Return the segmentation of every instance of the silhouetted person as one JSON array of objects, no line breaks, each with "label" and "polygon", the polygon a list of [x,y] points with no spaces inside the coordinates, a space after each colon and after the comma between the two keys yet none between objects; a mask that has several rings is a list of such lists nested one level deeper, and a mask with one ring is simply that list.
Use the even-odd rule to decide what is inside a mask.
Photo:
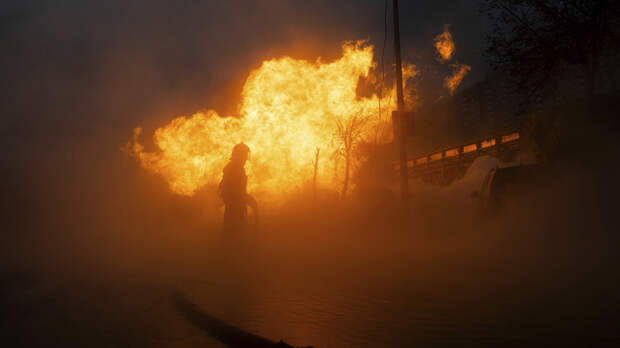
[{"label": "silhouetted person", "polygon": [[223,229],[225,233],[241,232],[245,230],[247,214],[247,205],[251,206],[256,217],[257,213],[257,204],[254,198],[247,193],[247,176],[245,172],[244,166],[248,158],[250,150],[247,145],[241,143],[234,146],[230,160],[223,171],[223,177],[219,187],[220,195],[225,204],[224,223]]}]

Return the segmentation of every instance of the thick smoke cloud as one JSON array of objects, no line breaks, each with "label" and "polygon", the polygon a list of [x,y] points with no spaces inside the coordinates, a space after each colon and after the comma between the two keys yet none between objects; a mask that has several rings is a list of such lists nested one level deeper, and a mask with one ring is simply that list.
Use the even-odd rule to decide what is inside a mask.
[{"label": "thick smoke cloud", "polygon": [[[448,188],[413,187],[411,230],[417,233],[399,232],[397,199],[386,190],[343,203],[332,193],[320,192],[319,204],[311,204],[302,194],[281,207],[264,213],[260,233],[243,248],[226,247],[218,234],[221,205],[214,186],[205,187],[192,198],[171,195],[164,180],[144,171],[120,150],[137,124],[148,134],[178,115],[188,115],[207,106],[228,115],[238,112],[239,94],[248,73],[266,59],[286,55],[313,61],[319,56],[327,60],[340,56],[342,40],[367,39],[379,49],[383,42],[383,1],[100,1],[12,1],[0,3],[0,38],[4,49],[0,61],[4,74],[0,81],[1,217],[5,223],[0,245],[2,281],[16,286],[0,304],[16,320],[11,334],[32,337],[31,327],[41,327],[41,347],[50,334],[82,335],[83,345],[148,346],[186,340],[200,347],[214,344],[201,332],[189,328],[169,305],[168,294],[181,289],[220,318],[249,330],[257,329],[271,339],[290,338],[292,343],[340,346],[348,343],[338,340],[368,330],[386,345],[397,346],[410,336],[409,316],[423,308],[428,313],[455,319],[446,325],[471,323],[488,314],[506,332],[530,319],[528,310],[537,306],[537,292],[560,292],[553,284],[535,288],[549,273],[568,284],[581,275],[604,270],[612,250],[589,249],[578,254],[583,258],[597,257],[594,264],[581,265],[574,279],[574,256],[588,221],[598,221],[594,226],[604,231],[611,204],[584,217],[575,201],[599,202],[579,186],[597,179],[568,171],[563,180],[580,189],[531,204],[532,210],[480,225],[473,221],[469,193],[478,187],[486,164],[477,164],[465,180]],[[401,1],[403,56],[418,67],[429,89],[420,89],[427,101],[440,92],[446,72],[436,65],[432,39],[448,22],[458,46],[458,59],[473,66],[465,85],[478,80],[488,71],[480,55],[484,25],[472,1]],[[359,300],[353,307],[362,308],[380,324],[349,322],[329,313],[348,313],[350,301]],[[479,296],[490,289],[506,301],[487,309]],[[570,237],[559,246],[539,232],[552,227]],[[415,302],[415,309],[402,305],[415,294],[438,302]],[[390,70],[392,53],[389,39],[385,54],[385,70]],[[514,287],[528,295],[511,303]],[[308,324],[307,308],[316,308],[315,323]],[[422,330],[415,335],[423,343],[432,333]],[[464,307],[463,317],[449,311]],[[144,139],[146,149],[153,149],[149,139]],[[546,211],[555,219],[545,220]]]},{"label": "thick smoke cloud", "polygon": [[[22,119],[35,117],[43,129],[60,118],[90,129],[101,125],[115,128],[121,125],[172,114],[186,114],[208,104],[224,114],[233,114],[236,110],[240,91],[246,75],[264,59],[285,55],[314,60],[319,56],[329,59],[339,56],[341,41],[367,39],[378,48],[383,44],[383,2],[334,2],[242,1],[183,3],[168,1],[114,1],[102,3],[84,2],[21,1],[5,3],[0,10],[3,15],[2,33],[9,53],[2,58],[9,74],[6,82],[12,106],[6,111],[19,113]],[[456,41],[469,41],[458,50],[464,54],[463,60],[481,62],[479,57],[481,30],[478,20],[468,22],[462,19],[463,13],[476,14],[476,8],[469,1],[458,4],[446,1],[425,5],[402,4],[403,55],[405,59],[419,65],[432,56],[431,39],[447,23],[451,23]],[[26,109],[30,100],[37,100],[37,106],[48,109],[44,112]],[[388,41],[386,52],[386,67],[391,67],[391,45]],[[484,67],[473,65],[473,71],[487,71]]]},{"label": "thick smoke cloud", "polygon": [[[63,209],[69,217],[74,204],[80,205],[85,198],[93,207],[116,194],[130,199],[143,174],[119,150],[131,136],[131,130],[137,125],[143,126],[146,135],[176,116],[188,115],[207,106],[233,116],[237,111],[240,92],[247,74],[265,59],[286,55],[313,61],[320,56],[327,60],[339,57],[342,40],[367,39],[379,49],[383,43],[383,2],[362,2],[216,1],[191,3],[159,0],[149,2],[132,1],[83,2],[79,1],[11,1],[0,4],[0,33],[4,47],[0,62],[6,73],[1,83],[2,104],[3,186],[9,194],[4,196],[8,214],[42,214],[53,216],[53,209]],[[456,41],[466,36],[472,41],[458,50],[476,56],[481,27],[477,20],[463,19],[463,13],[476,14],[470,2],[436,1],[425,4],[401,3],[403,48],[403,57],[421,66],[428,55],[428,62],[433,62],[432,37],[449,21],[452,25]],[[389,32],[385,60],[386,71],[390,71],[392,53]],[[145,139],[147,149],[153,148],[150,139]],[[440,90],[442,76],[437,75],[437,86]]]}]

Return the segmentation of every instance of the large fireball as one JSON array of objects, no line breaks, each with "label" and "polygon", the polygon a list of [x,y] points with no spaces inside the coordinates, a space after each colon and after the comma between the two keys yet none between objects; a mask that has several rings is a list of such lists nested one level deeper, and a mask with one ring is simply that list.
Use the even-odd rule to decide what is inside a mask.
[{"label": "large fireball", "polygon": [[319,147],[321,156],[318,168],[318,183],[324,187],[337,188],[342,179],[344,168],[337,155],[341,148],[336,132],[338,123],[361,118],[365,119],[364,137],[390,141],[389,115],[395,107],[393,89],[379,98],[375,93],[368,97],[359,97],[356,92],[360,78],[367,78],[373,67],[373,47],[362,42],[344,43],[342,57],[330,63],[312,62],[285,57],[266,61],[257,69],[251,72],[244,85],[239,117],[222,117],[213,110],[175,118],[167,125],[156,130],[154,134],[155,152],[146,152],[137,140],[141,129],[136,129],[132,150],[144,168],[164,176],[173,192],[184,195],[192,195],[206,184],[218,182],[235,143],[245,142],[252,150],[247,167],[249,177],[248,188],[252,191],[261,191],[278,194],[292,191],[312,179],[315,151]]}]

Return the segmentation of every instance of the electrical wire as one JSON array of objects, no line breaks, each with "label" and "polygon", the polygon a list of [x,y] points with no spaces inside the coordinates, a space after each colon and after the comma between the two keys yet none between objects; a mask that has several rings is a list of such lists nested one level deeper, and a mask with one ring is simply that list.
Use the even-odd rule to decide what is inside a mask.
[{"label": "electrical wire", "polygon": [[384,0],[384,37],[381,58],[381,66],[382,72],[381,83],[379,87],[379,96],[378,100],[379,112],[379,118],[382,119],[381,98],[382,100],[383,91],[385,83],[385,73],[384,62],[386,43],[387,43],[388,29],[387,24],[388,26],[387,12],[388,14],[388,0]]}]

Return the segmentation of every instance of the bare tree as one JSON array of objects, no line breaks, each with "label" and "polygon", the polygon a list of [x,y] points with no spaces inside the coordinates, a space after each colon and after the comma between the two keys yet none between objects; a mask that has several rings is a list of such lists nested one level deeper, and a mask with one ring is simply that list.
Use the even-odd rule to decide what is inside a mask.
[{"label": "bare tree", "polygon": [[488,15],[493,24],[487,39],[486,55],[493,68],[509,71],[511,75],[516,81],[519,90],[527,95],[530,102],[544,97],[553,78],[559,73],[563,66],[572,65],[580,67],[586,79],[588,95],[591,101],[596,92],[597,81],[600,70],[600,57],[607,48],[617,49],[619,41],[617,30],[620,5],[617,0],[485,0],[481,10]]},{"label": "bare tree", "polygon": [[368,122],[368,118],[361,117],[359,114],[350,118],[339,120],[337,122],[335,137],[339,144],[339,148],[337,154],[345,160],[345,168],[343,186],[341,197],[345,198],[348,190],[353,151],[361,142],[366,131],[366,126]]}]

